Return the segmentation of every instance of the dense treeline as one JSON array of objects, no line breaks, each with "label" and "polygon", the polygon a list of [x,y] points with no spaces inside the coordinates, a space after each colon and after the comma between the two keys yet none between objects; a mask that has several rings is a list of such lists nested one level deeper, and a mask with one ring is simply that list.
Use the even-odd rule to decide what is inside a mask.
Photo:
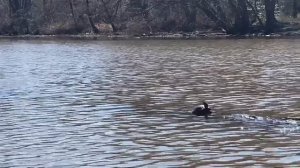
[{"label": "dense treeline", "polygon": [[154,32],[190,32],[198,30],[208,30],[206,29],[220,30],[230,34],[266,33],[267,34],[279,31],[285,23],[277,19],[282,16],[286,18],[297,18],[300,6],[299,0],[0,0],[0,34],[12,35],[25,34],[62,34],[97,33],[105,33],[122,32],[130,34],[150,34]]}]

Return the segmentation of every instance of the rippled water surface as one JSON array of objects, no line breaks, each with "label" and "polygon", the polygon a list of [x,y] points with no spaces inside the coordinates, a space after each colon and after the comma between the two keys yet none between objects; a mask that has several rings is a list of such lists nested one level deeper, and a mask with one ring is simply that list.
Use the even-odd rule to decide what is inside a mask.
[{"label": "rippled water surface", "polygon": [[[199,167],[204,166],[219,167],[246,166],[296,166],[300,164],[300,133],[299,129],[276,125],[269,125],[224,117],[234,114],[244,114],[275,118],[290,117],[300,117],[300,40],[217,40],[195,41],[62,41],[44,41],[0,40],[0,167],[170,167]],[[207,120],[202,117],[192,116],[189,112],[204,99],[216,113]]]}]

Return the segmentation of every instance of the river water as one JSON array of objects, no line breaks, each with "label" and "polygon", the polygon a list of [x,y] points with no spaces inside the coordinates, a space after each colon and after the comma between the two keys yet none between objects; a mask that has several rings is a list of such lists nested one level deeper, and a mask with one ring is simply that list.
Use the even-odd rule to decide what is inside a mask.
[{"label": "river water", "polygon": [[[198,40],[126,41],[78,41],[60,40],[56,41],[28,40],[0,40],[0,167],[172,167],[190,167],[277,166],[296,166],[300,164],[300,131],[275,125],[250,124],[245,121],[233,120],[224,116],[235,114],[244,114],[275,118],[290,117],[300,117],[300,40],[291,39],[287,40]],[[215,113],[208,119],[190,115],[191,110],[204,100],[208,102]]]}]

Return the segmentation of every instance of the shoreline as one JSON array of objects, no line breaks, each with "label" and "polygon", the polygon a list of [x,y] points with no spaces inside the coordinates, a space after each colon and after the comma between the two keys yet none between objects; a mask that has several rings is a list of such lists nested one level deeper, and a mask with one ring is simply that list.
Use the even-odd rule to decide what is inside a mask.
[{"label": "shoreline", "polygon": [[142,34],[144,35],[139,35],[117,34],[82,34],[72,35],[68,34],[54,35],[12,35],[14,36],[6,35],[0,35],[0,40],[3,39],[29,40],[101,40],[157,40],[210,40],[233,39],[300,39],[300,31],[295,32],[286,32],[276,33],[268,35],[260,34],[235,35],[230,35],[223,33],[218,32],[210,33],[194,33],[196,32],[188,33],[168,33],[162,32],[150,35]]}]

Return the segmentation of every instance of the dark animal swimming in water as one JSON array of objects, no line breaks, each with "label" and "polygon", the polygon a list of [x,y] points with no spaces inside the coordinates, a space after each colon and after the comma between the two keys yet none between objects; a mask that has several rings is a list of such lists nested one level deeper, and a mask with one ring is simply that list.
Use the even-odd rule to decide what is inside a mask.
[{"label": "dark animal swimming in water", "polygon": [[210,108],[209,108],[207,103],[203,101],[203,105],[201,105],[195,108],[192,112],[192,114],[199,116],[205,116],[206,120],[208,117],[208,115],[212,115],[210,114],[212,113]]}]

